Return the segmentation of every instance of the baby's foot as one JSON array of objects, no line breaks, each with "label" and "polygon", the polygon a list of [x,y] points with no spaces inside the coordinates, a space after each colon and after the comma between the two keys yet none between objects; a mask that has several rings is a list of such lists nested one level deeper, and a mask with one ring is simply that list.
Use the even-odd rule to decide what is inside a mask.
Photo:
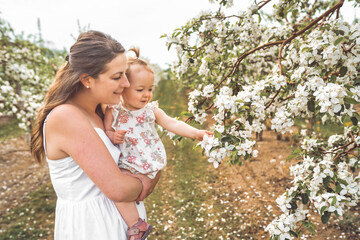
[{"label": "baby's foot", "polygon": [[146,238],[149,234],[152,229],[152,226],[140,218],[139,218],[138,222],[133,226],[127,230],[128,240],[145,240]]}]

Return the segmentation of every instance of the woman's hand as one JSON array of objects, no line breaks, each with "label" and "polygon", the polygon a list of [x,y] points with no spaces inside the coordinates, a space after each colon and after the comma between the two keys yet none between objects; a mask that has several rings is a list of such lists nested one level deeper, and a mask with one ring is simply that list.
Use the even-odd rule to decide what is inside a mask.
[{"label": "woman's hand", "polygon": [[150,178],[143,174],[133,174],[133,176],[138,178],[142,183],[143,186],[142,191],[136,200],[136,202],[141,201],[142,201],[153,192],[154,189],[159,180],[161,175],[161,171],[159,171],[155,177],[154,179],[150,179]]}]

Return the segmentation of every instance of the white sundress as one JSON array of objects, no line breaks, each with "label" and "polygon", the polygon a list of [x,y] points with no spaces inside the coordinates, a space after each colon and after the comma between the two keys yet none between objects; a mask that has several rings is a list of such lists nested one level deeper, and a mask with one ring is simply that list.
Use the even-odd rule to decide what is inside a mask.
[{"label": "white sundress", "polygon": [[115,130],[119,129],[128,131],[126,132],[124,143],[118,145],[121,152],[120,158],[118,164],[120,168],[124,168],[129,170],[133,173],[142,173],[153,179],[159,170],[163,169],[166,165],[166,152],[163,144],[157,132],[155,124],[156,119],[154,113],[154,107],[158,107],[158,103],[155,101],[147,104],[144,108],[137,110],[128,110],[120,104],[111,107],[114,118],[112,126]]},{"label": "white sundress", "polygon": [[[49,168],[51,181],[57,196],[54,237],[55,240],[127,240],[126,232],[128,227],[118,211],[113,201],[106,197],[101,191],[72,158],[68,157],[57,160],[51,160],[47,158],[45,140],[45,121],[43,130],[45,154]],[[120,152],[118,148],[113,145],[102,129],[94,128],[108,149],[117,164]],[[146,220],[146,210],[142,201],[136,206],[140,217]]]}]

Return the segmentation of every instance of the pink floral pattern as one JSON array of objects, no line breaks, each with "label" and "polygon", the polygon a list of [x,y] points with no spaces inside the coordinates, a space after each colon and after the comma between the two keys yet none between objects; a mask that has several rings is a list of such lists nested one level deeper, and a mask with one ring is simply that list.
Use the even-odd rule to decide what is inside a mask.
[{"label": "pink floral pattern", "polygon": [[136,146],[138,143],[138,139],[136,138],[130,138],[129,136],[128,140],[129,142],[132,146]]},{"label": "pink floral pattern", "polygon": [[144,170],[148,170],[150,167],[149,163],[148,162],[144,162],[142,166]]},{"label": "pink floral pattern", "polygon": [[145,118],[146,120],[145,116],[145,112],[141,115],[136,117],[137,122],[141,124],[145,123]]},{"label": "pink floral pattern", "polygon": [[134,163],[136,159],[136,157],[134,156],[129,156],[128,155],[127,160],[129,163]]},{"label": "pink floral pattern", "polygon": [[154,178],[157,172],[166,166],[166,154],[165,149],[157,132],[155,125],[154,107],[158,107],[157,102],[153,102],[148,104],[142,109],[134,111],[130,111],[119,105],[113,108],[113,115],[117,116],[114,120],[113,126],[119,127],[120,129],[127,130],[124,143],[119,145],[121,152],[119,167],[127,169],[134,173],[141,173],[145,174],[151,178]]},{"label": "pink floral pattern", "polygon": [[123,124],[127,123],[128,119],[129,119],[129,115],[126,114],[124,115],[119,116],[118,121],[119,123]]}]

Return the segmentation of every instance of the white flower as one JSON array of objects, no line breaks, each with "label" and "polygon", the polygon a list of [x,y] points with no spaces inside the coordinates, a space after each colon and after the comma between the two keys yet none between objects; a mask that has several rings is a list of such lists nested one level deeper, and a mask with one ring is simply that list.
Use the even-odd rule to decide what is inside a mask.
[{"label": "white flower", "polygon": [[258,155],[258,150],[253,150],[252,156],[255,157],[259,156]]},{"label": "white flower", "polygon": [[208,84],[210,85],[205,86],[203,90],[202,95],[205,97],[209,97],[213,96],[214,89],[214,85],[212,84]]},{"label": "white flower", "polygon": [[358,189],[355,183],[351,183],[345,186],[344,184],[340,184],[340,185],[342,188],[341,193],[340,191],[340,195],[345,195],[349,193],[350,194],[354,194],[358,192]]}]

